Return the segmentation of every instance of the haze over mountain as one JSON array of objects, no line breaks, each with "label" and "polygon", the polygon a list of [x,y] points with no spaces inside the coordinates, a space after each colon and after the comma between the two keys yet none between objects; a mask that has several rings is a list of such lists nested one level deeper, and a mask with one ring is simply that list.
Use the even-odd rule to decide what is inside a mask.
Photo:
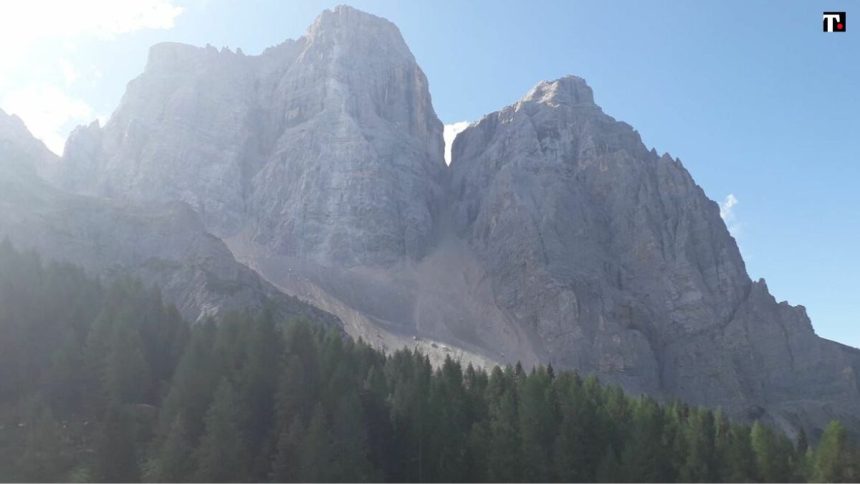
[{"label": "haze over mountain", "polygon": [[237,263],[223,242],[206,232],[197,215],[187,204],[178,201],[141,205],[128,202],[68,193],[49,185],[37,175],[38,167],[50,166],[58,161],[44,145],[29,134],[20,119],[0,111],[0,239],[7,239],[19,248],[32,249],[50,260],[73,263],[95,274],[109,278],[132,274],[147,284],[158,286],[169,303],[175,304],[183,316],[192,321],[223,315],[226,310],[262,309],[267,306],[283,317],[308,317],[333,325],[336,318],[282,294],[246,267]]},{"label": "haze over mountain", "polygon": [[[455,138],[450,168],[443,159],[442,125],[433,109],[427,81],[396,27],[387,21],[345,6],[324,12],[302,38],[273,47],[258,55],[177,44],[154,45],[144,73],[130,83],[122,103],[106,125],[81,127],[69,138],[62,161],[55,161],[17,134],[16,147],[31,154],[32,164],[58,188],[27,185],[25,192],[62,194],[60,221],[35,215],[0,221],[0,233],[26,233],[29,226],[88,228],[86,234],[108,232],[115,238],[76,238],[83,248],[100,242],[116,251],[110,260],[147,275],[141,255],[155,253],[184,267],[177,281],[164,274],[149,279],[190,295],[207,287],[195,261],[226,263],[221,279],[244,281],[249,299],[223,301],[216,292],[188,307],[234,306],[275,291],[232,258],[246,264],[280,290],[339,317],[347,332],[385,350],[416,345],[439,359],[449,354],[482,364],[519,361],[579,369],[632,391],[724,408],[735,417],[768,419],[787,429],[820,428],[832,417],[860,430],[860,351],[816,337],[803,308],[775,302],[764,281],[752,281],[718,210],[677,159],[646,149],[635,129],[602,113],[585,81],[573,76],[538,84],[519,101],[476,122]],[[86,256],[46,246],[47,236],[32,235],[12,240],[88,266]],[[23,198],[6,202],[17,207],[38,206]],[[156,241],[131,250],[154,233]],[[97,218],[78,221],[69,212]],[[99,210],[116,210],[98,220]],[[74,211],[75,202],[93,207]],[[134,216],[126,225],[114,221]]]}]

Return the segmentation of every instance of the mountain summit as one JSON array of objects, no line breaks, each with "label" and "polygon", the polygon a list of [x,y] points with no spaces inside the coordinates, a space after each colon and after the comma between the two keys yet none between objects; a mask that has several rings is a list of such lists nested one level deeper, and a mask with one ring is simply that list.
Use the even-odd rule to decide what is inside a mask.
[{"label": "mountain summit", "polygon": [[860,352],[816,336],[803,308],[775,302],[763,281],[751,282],[736,244],[711,201],[678,160],[646,148],[634,128],[603,113],[585,80],[572,76],[536,85],[519,101],[474,123],[455,139],[450,167],[443,161],[442,126],[433,109],[425,77],[394,24],[345,6],[323,13],[303,37],[271,48],[259,55],[174,44],[153,46],[145,72],[131,82],[120,106],[103,129],[96,124],[77,130],[69,140],[57,184],[73,190],[141,204],[183,201],[199,214],[207,230],[225,241],[235,255],[283,291],[339,316],[347,332],[386,350],[410,345],[430,353],[436,362],[449,355],[483,364],[520,361],[578,369],[636,392],[721,407],[737,417],[770,419],[788,429],[820,427],[834,417],[859,430]]},{"label": "mountain summit", "polygon": [[164,43],[152,47],[146,71],[131,83],[122,103],[103,130],[96,127],[76,131],[68,142],[64,183],[72,189],[123,198],[163,201],[181,199],[194,207],[218,236],[238,238],[282,254],[341,264],[394,261],[403,256],[420,257],[424,252],[440,201],[444,172],[442,126],[432,108],[427,81],[395,26],[387,21],[345,6],[323,13],[302,38],[268,49],[259,56],[246,56],[231,51]]},{"label": "mountain summit", "polygon": [[567,76],[551,82],[545,81],[539,83],[533,88],[523,97],[522,102],[533,102],[551,105],[594,105],[593,92],[584,79],[576,76]]}]

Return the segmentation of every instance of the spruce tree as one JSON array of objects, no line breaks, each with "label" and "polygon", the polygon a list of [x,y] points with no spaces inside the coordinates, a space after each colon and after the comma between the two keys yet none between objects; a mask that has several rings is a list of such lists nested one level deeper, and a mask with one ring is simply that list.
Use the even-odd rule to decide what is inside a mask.
[{"label": "spruce tree", "polygon": [[108,482],[136,482],[140,476],[135,431],[132,421],[126,409],[115,402],[108,407],[106,415],[100,427],[96,440],[92,477],[97,481]]},{"label": "spruce tree", "polygon": [[181,482],[189,480],[193,476],[194,464],[193,446],[188,437],[188,433],[184,421],[183,414],[179,414],[175,418],[165,439],[156,453],[154,458],[149,462],[145,473],[147,480],[157,482]]},{"label": "spruce tree", "polygon": [[[23,454],[18,464],[20,469],[18,479],[25,481],[38,482],[51,482],[64,480],[62,471],[66,465],[63,444],[64,438],[60,427],[49,407],[44,406],[36,409],[33,418],[28,422],[26,440]],[[12,478],[7,474],[6,478]]]},{"label": "spruce tree", "polygon": [[844,427],[837,421],[833,421],[826,428],[821,438],[815,457],[815,480],[822,482],[854,482],[860,477],[857,473],[858,464],[850,453],[847,441],[847,433]]},{"label": "spruce tree", "polygon": [[242,428],[242,417],[238,399],[234,387],[227,378],[223,378],[219,385],[212,403],[205,416],[205,431],[196,450],[197,471],[196,476],[197,480],[212,482],[229,482],[247,479],[250,457]]},{"label": "spruce tree", "polygon": [[329,424],[322,405],[318,404],[315,408],[306,433],[301,445],[301,464],[299,470],[299,481],[306,482],[327,482],[332,481],[334,460],[340,457],[333,453],[333,442]]},{"label": "spruce tree", "polygon": [[276,451],[274,456],[270,478],[273,482],[300,482],[300,477],[302,473],[302,441],[305,431],[301,418],[296,417],[291,425],[278,436]]},{"label": "spruce tree", "polygon": [[[490,406],[489,423],[488,468],[488,476],[491,481],[506,482],[513,482],[520,481],[522,468],[520,436],[518,430],[518,420],[516,400],[514,389],[510,387],[504,389],[494,397]],[[492,377],[490,387],[494,386]]]},{"label": "spruce tree", "polygon": [[370,452],[366,423],[359,397],[354,389],[346,389],[336,406],[331,425],[331,452],[335,457],[331,465],[329,479],[340,482],[350,481],[359,482],[370,482],[379,481],[381,476],[378,471],[369,460]]}]

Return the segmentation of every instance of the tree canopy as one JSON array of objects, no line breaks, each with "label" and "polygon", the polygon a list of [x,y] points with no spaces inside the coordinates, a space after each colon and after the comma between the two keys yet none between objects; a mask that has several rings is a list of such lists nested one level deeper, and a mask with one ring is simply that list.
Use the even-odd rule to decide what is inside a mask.
[{"label": "tree canopy", "polygon": [[271,481],[276,482],[417,481],[548,481],[857,481],[860,455],[843,426],[834,421],[813,447],[804,433],[796,445],[784,435],[758,422],[751,426],[731,421],[720,413],[675,402],[662,404],[646,396],[628,396],[616,387],[602,385],[595,378],[549,368],[496,367],[486,371],[449,359],[434,370],[426,356],[409,350],[383,354],[336,331],[305,321],[275,321],[270,313],[229,315],[221,320],[188,325],[155,291],[127,278],[105,284],[68,265],[45,264],[34,254],[16,252],[8,243],[0,244],[0,468],[3,481]]}]

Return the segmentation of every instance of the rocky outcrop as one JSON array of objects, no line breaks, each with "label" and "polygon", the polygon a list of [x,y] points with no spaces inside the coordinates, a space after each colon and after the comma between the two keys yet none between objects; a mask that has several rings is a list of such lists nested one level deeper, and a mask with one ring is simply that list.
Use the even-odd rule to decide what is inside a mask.
[{"label": "rocky outcrop", "polygon": [[551,82],[541,82],[516,104],[485,117],[459,135],[454,143],[451,187],[454,225],[487,269],[497,303],[527,331],[540,360],[593,373],[633,391],[681,398],[688,402],[721,407],[735,415],[773,418],[789,427],[838,417],[858,426],[860,352],[816,337],[803,308],[775,302],[763,281],[751,282],[737,247],[721,219],[717,204],[709,200],[677,159],[647,150],[633,128],[608,116],[594,103],[591,90],[581,78],[567,77]]},{"label": "rocky outcrop", "polygon": [[73,263],[96,275],[109,279],[125,275],[132,275],[148,285],[158,286],[167,301],[175,304],[184,317],[192,321],[218,316],[229,310],[259,309],[268,306],[279,316],[286,318],[301,317],[335,325],[336,319],[330,315],[282,294],[246,267],[236,262],[224,243],[207,232],[199,218],[189,206],[181,202],[144,205],[67,193],[50,186],[38,176],[35,164],[41,160],[54,164],[53,155],[18,122],[8,123],[9,117],[0,111],[0,239],[8,239],[19,249],[33,250],[49,260]]}]

